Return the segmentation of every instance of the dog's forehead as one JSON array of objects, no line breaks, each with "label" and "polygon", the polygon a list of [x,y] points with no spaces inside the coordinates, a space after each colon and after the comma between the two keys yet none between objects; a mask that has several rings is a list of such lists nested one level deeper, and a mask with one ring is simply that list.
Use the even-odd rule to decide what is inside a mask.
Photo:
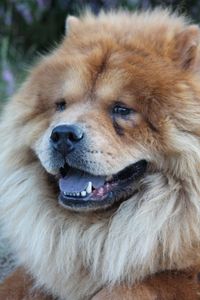
[{"label": "dog's forehead", "polygon": [[118,65],[118,67],[114,66],[110,62],[104,63],[103,59],[97,64],[95,66],[90,63],[89,59],[87,60],[83,60],[80,64],[78,68],[76,64],[68,66],[66,74],[66,78],[64,82],[63,87],[64,96],[73,100],[82,100],[89,97],[89,98],[94,100],[98,98],[111,98],[115,99],[125,87],[129,76],[126,70],[123,66]]},{"label": "dog's forehead", "polygon": [[44,99],[48,99],[49,102],[54,102],[62,98],[66,99],[67,103],[78,102],[84,102],[89,100],[106,101],[123,101],[128,94],[130,99],[139,101],[144,98],[154,98],[159,93],[159,97],[169,97],[171,91],[175,83],[179,77],[176,73],[176,69],[163,57],[158,57],[156,53],[148,52],[148,49],[139,48],[133,45],[129,48],[120,46],[112,45],[106,48],[99,44],[93,44],[90,50],[82,52],[82,49],[76,49],[72,56],[70,45],[67,49],[57,50],[54,55],[44,62],[40,67],[33,78],[37,84],[36,90],[39,90],[38,94],[42,95]]},{"label": "dog's forehead", "polygon": [[176,78],[171,70],[171,66],[166,64],[164,60],[147,54],[145,56],[143,51],[135,53],[130,51],[119,52],[115,51],[108,53],[91,53],[91,55],[74,58],[72,62],[67,66],[66,73],[66,77],[63,83],[63,89],[64,97],[74,100],[80,101],[89,98],[95,100],[118,100],[128,94],[139,99],[146,96],[150,97],[151,94],[155,94],[158,89],[160,94],[169,94],[169,90],[173,87]]}]

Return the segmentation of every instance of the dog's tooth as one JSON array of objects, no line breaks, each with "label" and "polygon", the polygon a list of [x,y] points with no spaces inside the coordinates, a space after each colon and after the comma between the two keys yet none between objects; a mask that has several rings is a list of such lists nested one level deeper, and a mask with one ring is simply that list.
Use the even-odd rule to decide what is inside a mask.
[{"label": "dog's tooth", "polygon": [[84,196],[82,197],[86,196],[86,191],[82,191],[81,194],[81,196]]},{"label": "dog's tooth", "polygon": [[67,192],[64,192],[64,195],[67,196]]},{"label": "dog's tooth", "polygon": [[89,195],[92,191],[92,182],[89,182],[87,188],[86,187],[86,191]]},{"label": "dog's tooth", "polygon": [[77,191],[76,196],[80,196],[80,193],[78,192]]}]

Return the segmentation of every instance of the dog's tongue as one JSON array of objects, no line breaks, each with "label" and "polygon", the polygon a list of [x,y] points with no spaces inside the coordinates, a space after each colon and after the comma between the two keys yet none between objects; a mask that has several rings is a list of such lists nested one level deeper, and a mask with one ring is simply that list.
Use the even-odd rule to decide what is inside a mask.
[{"label": "dog's tongue", "polygon": [[65,177],[60,179],[59,182],[60,191],[70,193],[76,192],[80,192],[86,190],[87,187],[89,182],[92,182],[92,186],[95,188],[98,188],[103,185],[105,181],[105,177],[103,176],[98,176],[92,175],[88,173],[81,171],[80,170],[71,168]]}]

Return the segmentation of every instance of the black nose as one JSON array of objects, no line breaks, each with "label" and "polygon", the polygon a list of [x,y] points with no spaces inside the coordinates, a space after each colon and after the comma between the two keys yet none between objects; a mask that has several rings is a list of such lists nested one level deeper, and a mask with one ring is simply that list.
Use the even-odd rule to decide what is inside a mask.
[{"label": "black nose", "polygon": [[62,154],[65,155],[70,152],[74,150],[75,146],[76,143],[80,141],[83,137],[84,134],[82,129],[79,126],[75,125],[60,125],[56,127],[55,127],[52,132],[50,137],[53,147]]}]

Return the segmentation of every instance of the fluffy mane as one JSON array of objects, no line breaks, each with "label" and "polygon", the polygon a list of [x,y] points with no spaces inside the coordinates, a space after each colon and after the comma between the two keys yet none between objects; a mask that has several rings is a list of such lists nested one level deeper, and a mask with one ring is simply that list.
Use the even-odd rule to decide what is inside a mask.
[{"label": "fluffy mane", "polygon": [[[165,161],[160,161],[160,170],[150,171],[140,183],[139,192],[130,199],[122,203],[117,210],[98,213],[82,214],[68,211],[59,206],[52,190],[47,180],[47,175],[28,147],[29,141],[23,139],[27,135],[26,123],[21,120],[29,109],[19,99],[25,95],[22,88],[6,107],[2,116],[0,138],[1,151],[0,156],[0,200],[1,220],[5,236],[10,240],[19,263],[25,266],[36,279],[36,284],[44,287],[56,296],[63,298],[81,300],[91,299],[91,295],[104,285],[112,285],[119,282],[133,283],[159,271],[170,269],[183,269],[199,263],[200,224],[200,168],[200,144],[199,135],[195,132],[178,131],[173,133],[177,136],[175,148],[182,149],[180,154],[166,165]],[[152,13],[146,13],[130,15],[125,13],[109,14],[102,14],[97,18],[110,27],[124,27],[125,32],[130,24],[143,30],[143,34],[151,35],[152,27],[160,26],[166,29],[166,36],[171,34],[173,27],[184,28],[186,23],[183,18],[172,15],[165,11],[156,11]],[[196,113],[192,121],[197,129],[200,124],[200,114]],[[88,14],[84,17],[87,24],[94,22],[94,16]]]}]

